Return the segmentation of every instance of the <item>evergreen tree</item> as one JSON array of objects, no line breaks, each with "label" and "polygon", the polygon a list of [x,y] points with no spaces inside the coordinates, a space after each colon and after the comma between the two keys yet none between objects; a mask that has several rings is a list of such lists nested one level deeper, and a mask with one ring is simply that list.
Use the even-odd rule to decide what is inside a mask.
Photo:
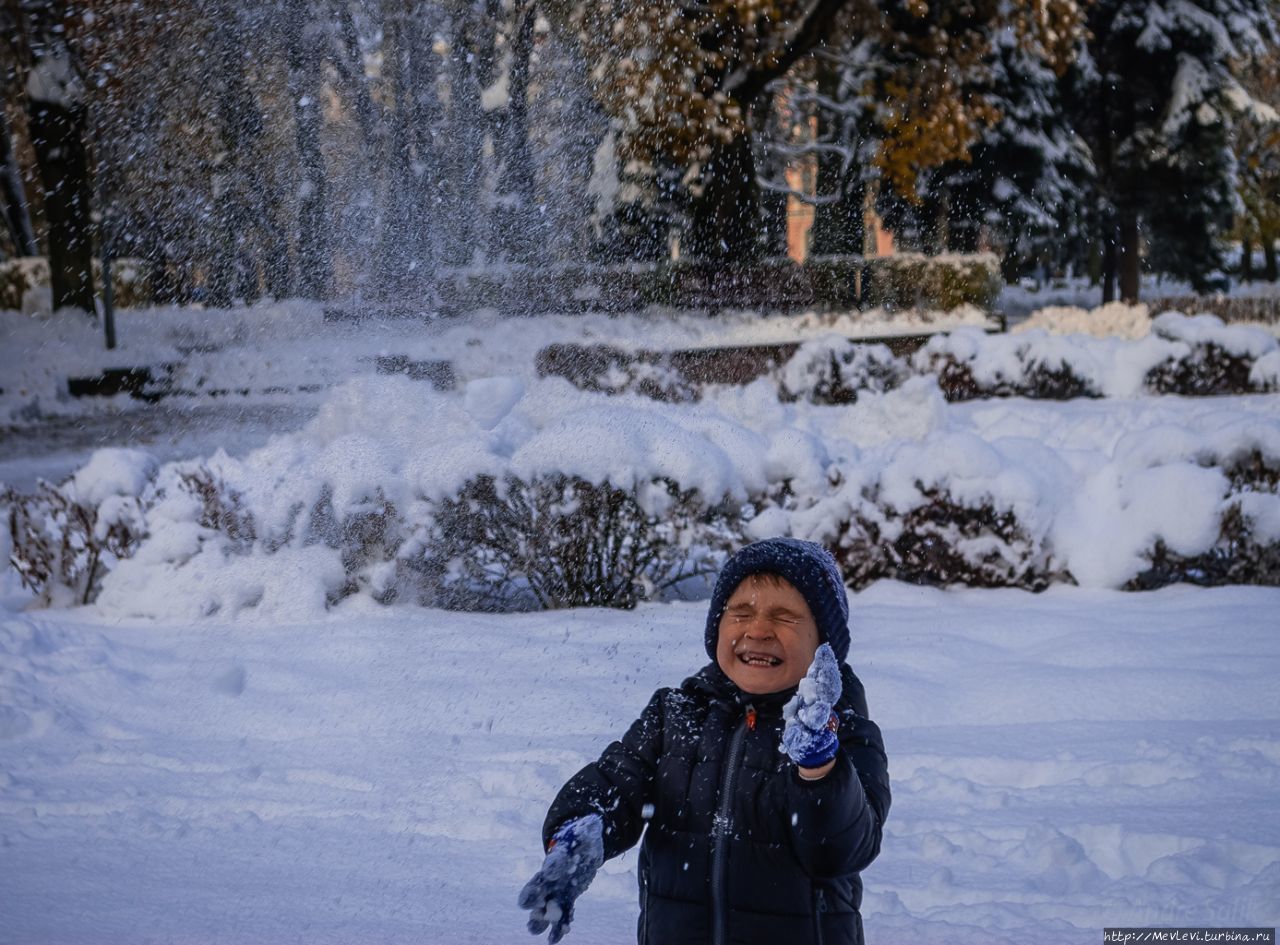
[{"label": "evergreen tree", "polygon": [[[957,231],[957,241],[973,244],[984,210],[1020,208],[1031,218],[1037,206],[1019,207],[1018,194],[1001,184],[1002,198],[979,201],[982,187],[994,192],[999,182],[994,176],[956,183],[957,197],[979,208],[951,207],[949,182],[967,168],[986,167],[996,154],[970,161],[973,148],[1002,149],[999,130],[989,135],[1004,111],[1011,112],[1007,135],[1026,150],[1043,149],[1051,160],[1066,166],[1071,158],[1054,153],[1055,147],[1067,150],[1064,141],[1037,139],[1051,123],[1053,69],[1063,65],[1080,30],[1080,10],[1071,0],[1040,0],[1031,3],[981,2],[965,4],[883,1],[852,6],[837,23],[842,40],[821,50],[812,67],[798,75],[792,97],[799,108],[810,107],[818,132],[807,150],[816,158],[818,168],[812,250],[819,253],[861,251],[862,217],[869,183],[875,179],[876,207],[902,246],[939,250],[947,241],[947,218],[974,219],[974,226]],[[1017,185],[1045,203],[1055,200],[1051,185],[1035,178],[1054,176],[1027,155],[1009,155],[1032,165],[1017,175]],[[1032,74],[1039,87],[1019,98],[1017,69]],[[790,147],[787,153],[801,156],[807,149]]]},{"label": "evergreen tree", "polygon": [[1001,28],[993,38],[990,52],[976,89],[999,115],[985,128],[965,160],[949,162],[930,176],[928,190],[947,205],[947,247],[959,251],[976,251],[983,227],[1003,249],[1004,274],[1011,281],[1036,264],[1057,262],[1062,245],[1077,236],[1077,213],[1092,166],[1087,146],[1071,128],[1052,61],[1046,51],[1019,37],[1011,28]]},{"label": "evergreen tree", "polygon": [[47,224],[53,307],[76,307],[91,315],[95,312],[95,295],[92,270],[93,234],[91,219],[91,170],[88,149],[88,103],[79,48],[67,37],[75,25],[71,10],[63,0],[25,0],[19,5],[29,67],[24,80],[29,133],[39,171],[44,197],[44,211]]},{"label": "evergreen tree", "polygon": [[1139,255],[1143,233],[1147,235],[1153,267],[1189,278],[1198,291],[1208,288],[1208,275],[1221,265],[1221,236],[1231,224],[1234,205],[1235,165],[1230,146],[1233,112],[1245,95],[1231,68],[1263,52],[1265,41],[1275,35],[1274,14],[1269,0],[1100,0],[1088,9],[1089,40],[1071,75],[1075,126],[1089,144],[1096,171],[1092,201],[1104,255],[1104,300],[1114,298],[1117,278],[1121,299],[1136,300],[1140,286]]}]

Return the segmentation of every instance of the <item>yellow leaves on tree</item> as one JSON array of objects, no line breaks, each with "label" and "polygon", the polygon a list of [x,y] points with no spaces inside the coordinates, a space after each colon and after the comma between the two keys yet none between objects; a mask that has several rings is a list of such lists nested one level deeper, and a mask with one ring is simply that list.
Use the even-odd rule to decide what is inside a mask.
[{"label": "yellow leaves on tree", "polygon": [[644,3],[620,1],[580,4],[571,19],[592,67],[593,92],[601,105],[624,125],[623,148],[626,154],[646,161],[660,154],[681,165],[706,160],[715,145],[728,143],[745,132],[751,100],[743,92],[754,88],[747,79],[774,71],[793,45],[797,29],[818,6],[840,7],[831,0],[708,0],[696,4],[659,0]]}]

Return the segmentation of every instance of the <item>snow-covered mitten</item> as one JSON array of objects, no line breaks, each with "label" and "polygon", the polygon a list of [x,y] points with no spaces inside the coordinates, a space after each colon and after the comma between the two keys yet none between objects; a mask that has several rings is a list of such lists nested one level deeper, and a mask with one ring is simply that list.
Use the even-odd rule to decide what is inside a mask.
[{"label": "snow-covered mitten", "polygon": [[796,694],[783,708],[785,723],[780,747],[798,766],[806,768],[821,767],[834,758],[838,747],[838,718],[833,709],[842,692],[839,664],[830,645],[823,643],[817,650],[807,673],[800,683]]},{"label": "snow-covered mitten", "polygon": [[587,889],[604,859],[603,820],[597,813],[565,822],[553,836],[550,848],[541,868],[521,890],[518,901],[520,907],[531,911],[528,923],[529,932],[536,935],[551,927],[548,943],[556,945],[568,930],[573,918],[574,901]]}]

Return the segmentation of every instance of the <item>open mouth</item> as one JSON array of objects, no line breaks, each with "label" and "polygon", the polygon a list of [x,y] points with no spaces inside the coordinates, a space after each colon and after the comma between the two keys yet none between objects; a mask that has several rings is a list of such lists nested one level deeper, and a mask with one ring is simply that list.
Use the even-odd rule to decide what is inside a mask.
[{"label": "open mouth", "polygon": [[775,667],[781,664],[782,660],[769,654],[750,651],[748,651],[738,654],[739,661],[749,666],[766,668]]}]

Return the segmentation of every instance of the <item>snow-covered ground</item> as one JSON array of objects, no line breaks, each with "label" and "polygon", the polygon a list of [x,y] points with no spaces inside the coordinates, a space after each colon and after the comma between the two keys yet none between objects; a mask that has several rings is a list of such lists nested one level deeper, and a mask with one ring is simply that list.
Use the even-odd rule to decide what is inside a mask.
[{"label": "snow-covered ground", "polygon": [[[483,615],[377,605],[361,593],[324,612],[319,546],[231,559],[227,572],[172,565],[161,546],[91,609],[33,611],[10,570],[0,577],[0,943],[519,943],[529,938],[514,895],[539,863],[538,826],[555,789],[636,715],[655,686],[675,684],[701,664],[702,603],[645,603],[635,610]],[[22,424],[0,431],[0,480],[26,489],[37,475],[61,480],[100,446],[142,445],[159,461],[229,452],[216,462],[262,509],[328,483],[355,502],[370,483],[411,493],[445,486],[472,465],[571,461],[584,473],[666,471],[733,490],[797,476],[817,486],[831,467],[902,489],[933,475],[959,495],[1005,499],[1097,584],[1120,581],[1152,538],[1212,540],[1222,485],[1210,466],[1249,448],[1271,457],[1280,442],[1280,394],[1209,398],[1135,396],[1061,402],[1004,399],[949,405],[926,378],[846,407],[780,403],[771,383],[709,389],[701,404],[661,404],[633,395],[607,397],[534,375],[533,353],[553,340],[655,347],[782,340],[783,325],[757,319],[471,319],[450,323],[325,323],[315,306],[266,311],[161,313],[116,356],[99,352],[90,330],[58,316],[50,323],[9,323],[0,353],[0,408]],[[1280,925],[1280,633],[1280,589],[1175,587],[1143,594],[1060,586],[1043,593],[928,590],[883,582],[852,598],[855,664],[886,737],[895,793],[882,856],[866,873],[866,922],[870,943],[1093,945],[1106,925]],[[143,407],[124,399],[84,409],[56,396],[58,376],[169,355],[185,357],[189,379],[232,372],[256,391],[249,398]],[[634,941],[635,854],[609,863],[581,904],[570,943]],[[377,354],[453,360],[459,385],[449,393],[403,378],[369,378]],[[187,622],[202,581],[245,605]],[[271,386],[315,382],[338,389],[272,394]],[[805,331],[857,333],[860,326],[813,321]],[[85,474],[80,486],[110,493],[110,475]],[[129,472],[120,454],[99,461],[98,472]],[[253,599],[225,582],[267,586]],[[1118,309],[1113,315],[1140,334],[1141,321]]]},{"label": "snow-covered ground", "polygon": [[[540,861],[537,828],[561,781],[623,730],[656,686],[674,684],[702,663],[702,603],[646,604],[632,612],[582,611],[500,616],[384,609],[355,597],[320,621],[175,624],[106,620],[87,611],[17,613],[11,592],[0,623],[0,941],[15,943],[530,943],[514,896]],[[1269,926],[1280,924],[1280,690],[1279,590],[1171,588],[1148,595],[1061,588],[1046,593],[941,591],[881,583],[851,599],[854,634],[851,661],[866,683],[872,713],[884,729],[895,796],[881,857],[865,874],[867,940],[885,944],[1096,945],[1104,926],[1172,925]],[[568,942],[634,942],[635,852],[609,863],[582,901]]]},{"label": "snow-covered ground", "polygon": [[[326,320],[324,306],[293,300],[234,309],[165,308],[125,310],[117,315],[118,349],[106,351],[101,328],[70,309],[41,318],[0,310],[0,426],[38,424],[50,418],[100,413],[135,412],[140,404],[126,393],[112,397],[71,398],[67,392],[67,377],[90,377],[110,368],[176,366],[172,386],[195,396],[191,403],[245,405],[315,403],[324,389],[352,376],[375,373],[378,357],[401,356],[413,361],[448,360],[461,380],[517,370],[533,375],[536,352],[550,343],[608,344],[628,348],[689,348],[793,342],[833,332],[855,338],[910,334],[957,327],[995,325],[988,315],[972,307],[951,312],[900,313],[890,316],[880,311],[762,317],[758,312],[734,311],[714,316],[656,309],[640,314],[613,316],[603,314],[503,317],[493,312],[475,312],[465,318]],[[181,397],[166,402],[178,408]]]}]

